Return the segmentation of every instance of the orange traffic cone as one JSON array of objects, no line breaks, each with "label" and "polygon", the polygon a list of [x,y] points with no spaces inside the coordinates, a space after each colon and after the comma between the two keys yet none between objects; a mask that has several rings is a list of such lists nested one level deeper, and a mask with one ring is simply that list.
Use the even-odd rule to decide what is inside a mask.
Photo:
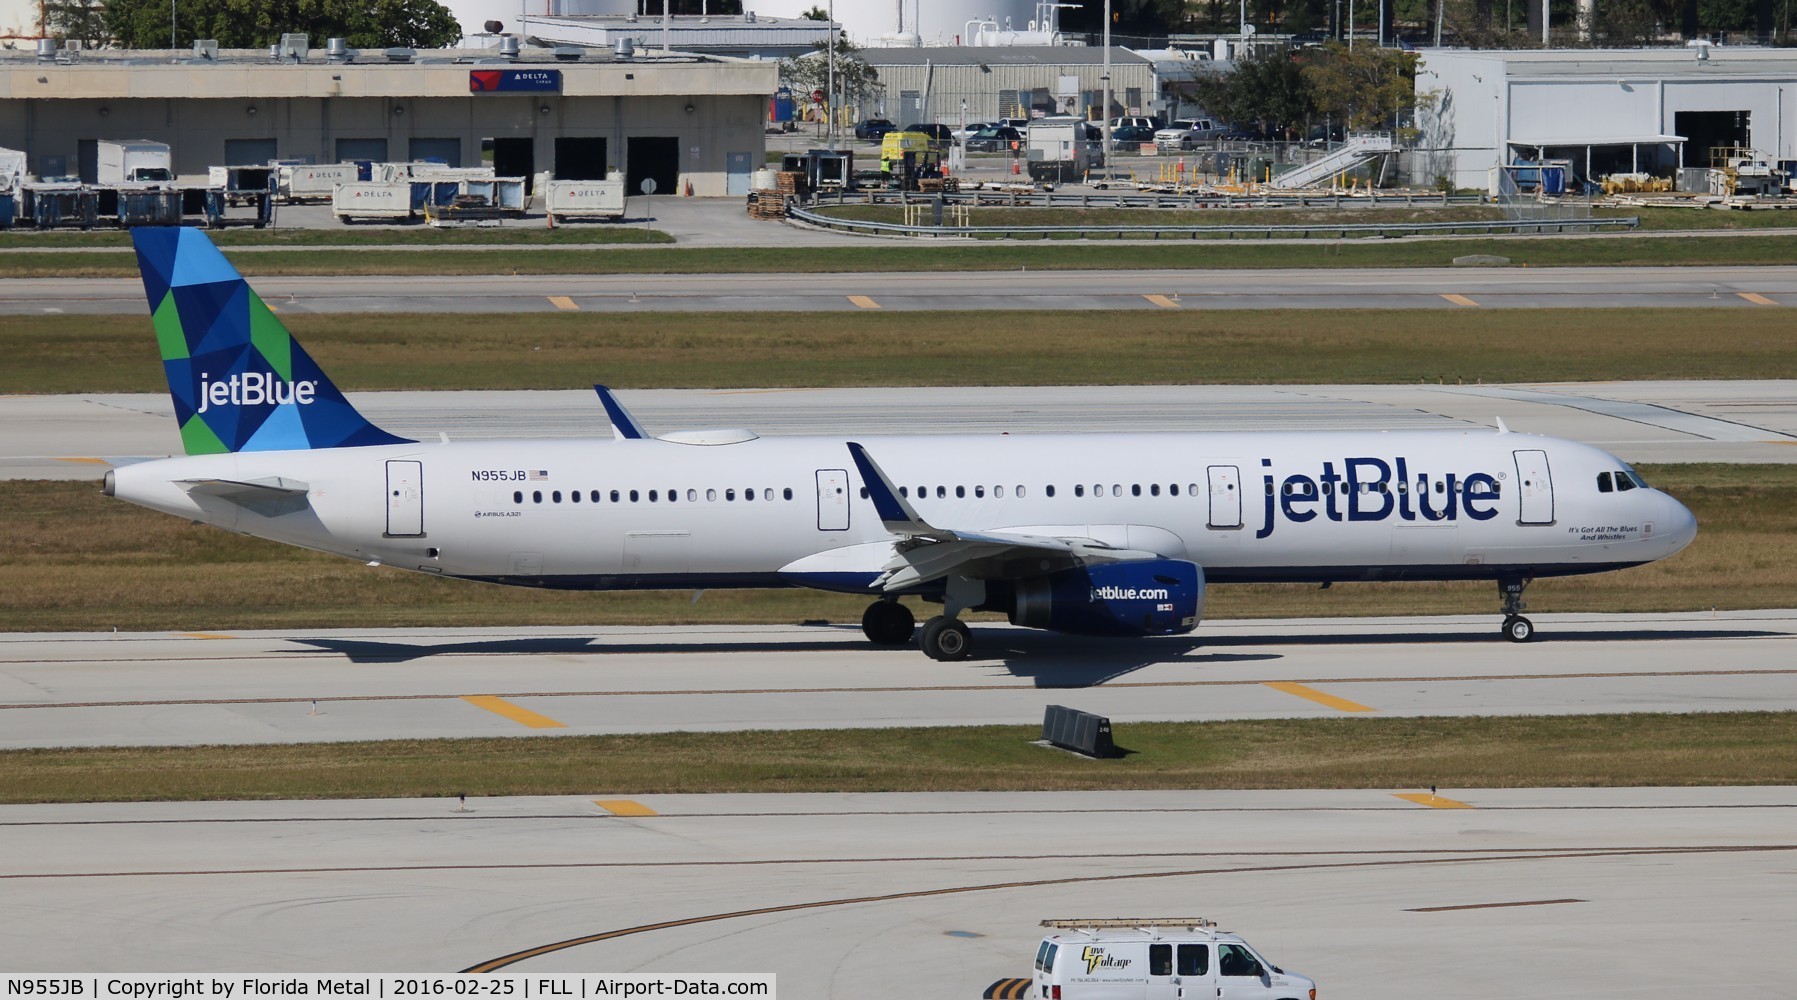
[{"label": "orange traffic cone", "polygon": [[693,184],[690,178],[686,179],[684,194],[687,197],[692,197],[694,194]]}]

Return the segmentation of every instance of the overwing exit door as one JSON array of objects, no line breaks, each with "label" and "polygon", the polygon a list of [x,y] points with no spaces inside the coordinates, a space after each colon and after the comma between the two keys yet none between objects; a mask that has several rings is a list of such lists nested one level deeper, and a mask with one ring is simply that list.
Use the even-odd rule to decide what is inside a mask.
[{"label": "overwing exit door", "polygon": [[823,531],[840,531],[849,529],[850,515],[848,488],[848,476],[846,470],[818,470],[816,474],[818,514],[818,530]]},{"label": "overwing exit door", "polygon": [[386,462],[387,496],[387,519],[386,536],[391,537],[415,537],[424,535],[422,520],[422,465],[421,461],[394,460]]}]

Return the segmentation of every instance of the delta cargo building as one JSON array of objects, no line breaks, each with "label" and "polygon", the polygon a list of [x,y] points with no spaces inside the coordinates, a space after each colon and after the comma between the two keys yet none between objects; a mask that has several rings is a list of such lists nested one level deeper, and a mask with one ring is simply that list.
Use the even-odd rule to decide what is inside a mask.
[{"label": "delta cargo building", "polygon": [[778,87],[775,63],[675,54],[527,48],[510,58],[493,49],[363,52],[290,45],[285,57],[250,51],[205,52],[202,42],[194,53],[11,51],[0,54],[0,147],[25,151],[31,175],[93,180],[100,139],[145,139],[169,143],[180,179],[203,180],[211,166],[252,165],[280,159],[308,162],[438,160],[457,167],[490,163],[500,176],[530,177],[545,171],[560,179],[589,180],[622,175],[631,194],[650,178],[659,193],[746,194],[751,172],[764,162],[764,125],[769,98]]}]

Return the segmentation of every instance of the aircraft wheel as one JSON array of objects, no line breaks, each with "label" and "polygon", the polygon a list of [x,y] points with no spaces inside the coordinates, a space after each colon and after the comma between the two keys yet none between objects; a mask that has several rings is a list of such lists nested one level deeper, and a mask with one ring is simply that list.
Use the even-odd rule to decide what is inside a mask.
[{"label": "aircraft wheel", "polygon": [[1526,642],[1532,640],[1534,633],[1534,626],[1528,618],[1520,616],[1509,616],[1503,621],[1502,630],[1505,637],[1512,642]]},{"label": "aircraft wheel", "polygon": [[884,646],[896,646],[911,642],[915,627],[915,619],[909,608],[896,601],[877,601],[870,605],[863,614],[862,626],[865,636],[874,644]]},{"label": "aircraft wheel", "polygon": [[967,626],[957,619],[937,615],[924,625],[920,645],[927,656],[940,661],[956,661],[966,659],[971,653],[971,634]]}]

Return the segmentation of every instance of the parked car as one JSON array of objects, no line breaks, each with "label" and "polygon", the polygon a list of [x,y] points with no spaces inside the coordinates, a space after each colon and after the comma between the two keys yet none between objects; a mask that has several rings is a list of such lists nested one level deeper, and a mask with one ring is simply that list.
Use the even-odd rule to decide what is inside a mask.
[{"label": "parked car", "polygon": [[881,118],[869,118],[858,122],[855,127],[855,138],[865,140],[880,141],[886,133],[895,130],[894,123],[889,120]]},{"label": "parked car", "polygon": [[1217,138],[1223,130],[1214,120],[1206,118],[1178,119],[1170,125],[1155,132],[1154,139],[1157,146],[1164,150],[1174,149],[1187,150],[1194,148],[1197,144]]},{"label": "parked car", "polygon": [[987,122],[973,122],[965,125],[955,131],[957,138],[964,141],[985,129],[997,127],[999,123]]},{"label": "parked car", "polygon": [[1026,117],[1018,117],[1016,118],[1002,118],[997,121],[992,123],[994,127],[1003,126],[1013,127],[1021,131],[1027,130],[1033,119]]},{"label": "parked car", "polygon": [[1155,139],[1155,130],[1144,126],[1125,126],[1120,128],[1113,128],[1111,137],[1114,145],[1136,145],[1153,143]]},{"label": "parked car", "polygon": [[945,124],[936,123],[932,124],[917,123],[908,125],[902,130],[908,132],[920,132],[931,136],[941,149],[945,150],[952,146],[959,144],[951,127]]},{"label": "parked car", "polygon": [[1024,135],[1016,129],[1008,126],[987,127],[966,140],[965,147],[968,151],[1002,152],[1010,150],[1013,143],[1021,143]]},{"label": "parked car", "polygon": [[1112,119],[1111,126],[1113,130],[1124,127],[1146,127],[1152,129],[1160,129],[1166,125],[1165,120],[1157,116],[1122,116]]}]

